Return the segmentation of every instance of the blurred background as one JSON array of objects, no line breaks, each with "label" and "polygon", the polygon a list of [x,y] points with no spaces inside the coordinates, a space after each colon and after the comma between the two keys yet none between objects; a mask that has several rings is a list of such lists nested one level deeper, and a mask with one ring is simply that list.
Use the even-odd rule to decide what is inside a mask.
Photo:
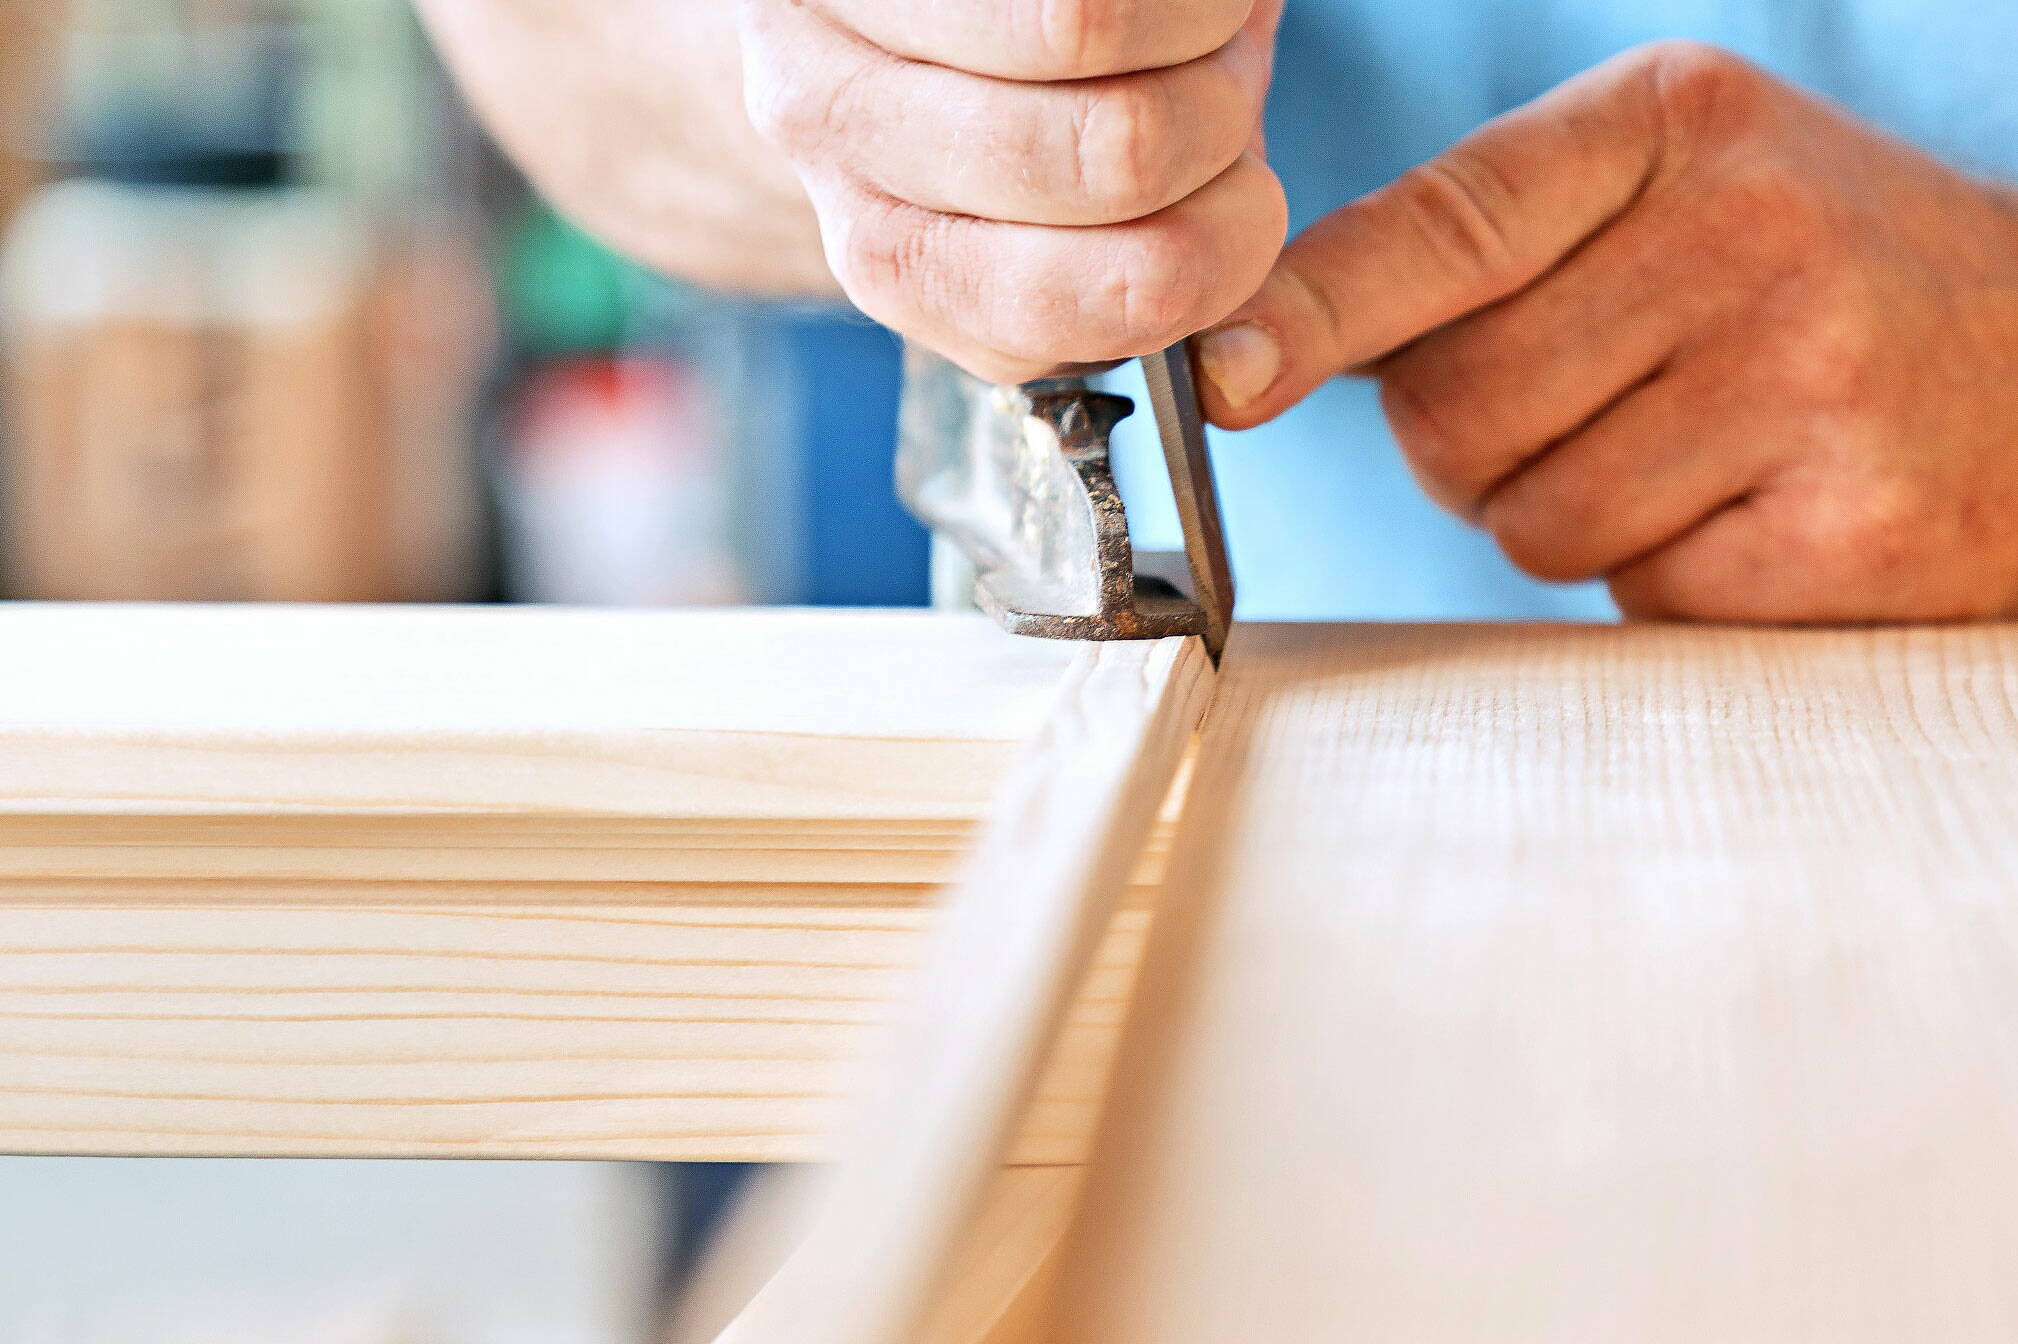
[{"label": "blurred background", "polygon": [[708,298],[634,270],[546,211],[464,115],[401,0],[5,0],[0,79],[0,337],[4,337],[5,506],[0,518],[8,596],[62,598],[910,604],[924,599],[926,538],[897,508],[888,480],[899,359],[890,336],[860,318]]},{"label": "blurred background", "polygon": [[[404,0],[0,0],[0,594],[35,599],[911,604],[925,601],[927,540],[895,503],[890,482],[899,358],[889,334],[847,314],[705,297],[631,268],[547,211],[476,130],[437,67]],[[731,1169],[565,1164],[0,1160],[0,1340],[10,1344],[610,1344],[638,1340],[735,1174]]]}]

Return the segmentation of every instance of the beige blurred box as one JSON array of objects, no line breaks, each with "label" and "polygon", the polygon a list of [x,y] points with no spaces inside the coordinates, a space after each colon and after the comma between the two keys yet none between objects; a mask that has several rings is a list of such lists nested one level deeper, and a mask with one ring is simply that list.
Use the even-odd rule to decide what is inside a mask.
[{"label": "beige blurred box", "polygon": [[50,599],[449,600],[470,595],[477,511],[466,411],[486,347],[481,283],[444,233],[390,229],[317,190],[212,191],[73,181],[33,195],[12,225],[0,261],[0,326],[5,352],[0,401],[6,413],[4,543],[10,595]]}]

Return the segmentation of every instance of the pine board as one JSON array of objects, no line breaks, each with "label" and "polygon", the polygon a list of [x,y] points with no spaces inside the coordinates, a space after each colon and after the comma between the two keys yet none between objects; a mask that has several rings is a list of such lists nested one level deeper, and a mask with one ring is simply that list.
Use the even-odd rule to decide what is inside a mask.
[{"label": "pine board", "polygon": [[[1128,904],[1129,877],[1179,776],[1210,699],[1214,677],[1201,640],[1187,638],[1085,646],[1075,659],[1045,724],[1004,784],[967,865],[945,896],[945,921],[866,1081],[836,1167],[810,1203],[800,1241],[717,1339],[717,1344],[874,1344],[930,1338],[976,1344],[981,1333],[1007,1339],[1038,1305],[1076,1183],[1053,1180],[1050,1194],[1027,1201],[1031,1183],[1001,1174],[1026,1141],[1044,1076],[1056,1073],[1072,1012]],[[1090,1111],[1105,1085],[1097,1068],[1083,1077]]]},{"label": "pine board", "polygon": [[[845,1065],[901,986],[934,919],[933,900],[1010,766],[1044,719],[1073,650],[1005,636],[981,619],[873,612],[703,612],[8,605],[0,613],[0,990],[0,1150],[18,1152],[599,1157],[782,1160],[823,1156]],[[1086,1128],[1087,1074],[1113,1032],[1117,979],[1090,995],[1019,1158],[1074,1159]],[[1104,952],[1109,968],[1129,966],[1140,916]]]},{"label": "pine board", "polygon": [[[1070,654],[1067,646],[1007,637],[982,619],[899,612],[757,610],[642,612],[491,608],[21,605],[0,608],[0,811],[11,821],[116,815],[129,824],[167,817],[242,836],[247,822],[340,818],[367,841],[387,819],[642,820],[660,823],[793,822],[807,835],[877,823],[972,825],[1019,747],[1036,729]],[[28,840],[9,829],[0,848]]]},{"label": "pine board", "polygon": [[[1868,1110],[1836,1167],[1802,1166],[1739,1226],[1861,1228],[1832,1266],[1899,1250],[1859,1219],[1874,1207],[1912,1227],[1981,1223],[1943,1279],[1908,1245],[1899,1282],[1949,1308],[1971,1287],[2001,1329],[2003,1300],[1980,1266],[2013,1250],[2009,1012],[2018,766],[2018,635],[2008,629],[1788,632],[1665,629],[1251,627],[1231,654],[1176,889],[1211,958],[1162,956],[1149,1018],[1196,1032],[1181,1052],[1152,1025],[1125,1085],[1140,1142],[1105,1181],[1158,1192],[1198,1148],[1265,1175],[1275,1150],[1318,1156],[1281,1207],[1314,1221],[1300,1241],[1218,1185],[1143,1197],[1171,1229],[1250,1218],[1258,1238],[1166,1245],[1097,1204],[1110,1252],[1071,1257],[1073,1292],[1172,1254],[1292,1343],[1299,1336],[1219,1253],[1260,1246],[1294,1289],[1332,1274],[1365,1290],[1373,1326],[1425,1320],[1424,1340],[1576,1337],[1566,1269],[1579,1253],[1625,1288],[1586,1298],[1633,1324],[1633,1238],[1612,1235],[1635,1199],[1674,1201],[1650,1226],[1735,1247],[1674,1292],[1683,1324],[1731,1340],[1741,1253],[1806,1285],[1830,1329],[1855,1293],[1816,1267],[1730,1235],[1740,1172],[1785,1160],[1784,1144]],[[0,1149],[19,1151],[792,1159],[829,1154],[843,1065],[923,953],[933,891],[1051,702],[1068,651],[943,618],[846,613],[720,614],[5,607],[0,628]],[[1082,1069],[1046,1086],[1017,1161],[1076,1161],[1140,919],[1107,947]],[[900,841],[937,857],[895,881],[821,879],[830,858],[898,855]],[[1573,1157],[1613,1181],[1611,1200],[1557,1182]],[[1904,1325],[1976,1338],[1931,1305]],[[1197,1301],[1173,1344],[1226,1319]],[[754,855],[738,880],[719,879],[721,854]],[[1141,1321],[1093,1313],[1124,1343]]]},{"label": "pine board", "polygon": [[1829,632],[1675,629],[1249,627],[1229,649],[1064,1273],[1050,1341],[1493,1344],[1629,1339],[1644,1344],[1890,1344],[1910,1339],[1989,1344],[2018,1336],[2018,629]]},{"label": "pine board", "polygon": [[[636,892],[624,904],[518,905],[0,905],[0,1151],[15,1153],[216,1156],[426,1156],[795,1161],[829,1157],[852,1064],[906,982],[935,922],[927,893],[868,893],[878,901],[795,906],[718,891],[712,903],[679,904]],[[1033,1162],[1078,1161],[1143,927],[1137,911],[1112,935],[1015,1156]]]}]

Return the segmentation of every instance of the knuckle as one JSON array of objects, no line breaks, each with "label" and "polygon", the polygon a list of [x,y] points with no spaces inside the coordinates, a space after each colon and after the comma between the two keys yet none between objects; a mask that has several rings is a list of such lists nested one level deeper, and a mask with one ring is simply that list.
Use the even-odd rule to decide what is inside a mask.
[{"label": "knuckle", "polygon": [[1199,250],[1175,224],[1131,228],[1118,246],[1111,266],[1104,268],[1111,279],[1078,299],[1076,324],[1092,343],[1078,358],[1095,359],[1126,357],[1166,346],[1190,332],[1203,307],[1202,268],[1198,264]]},{"label": "knuckle", "polygon": [[1080,95],[1076,101],[1072,140],[1074,185],[1084,202],[1113,221],[1134,219],[1154,212],[1172,202],[1176,143],[1174,112],[1159,82],[1136,78],[1106,82],[1104,87]]},{"label": "knuckle", "polygon": [[[1022,78],[1053,80],[1096,77],[1144,68],[1144,43],[1155,47],[1155,64],[1173,64],[1209,54],[1234,39],[1249,16],[1252,0],[1193,0],[1182,7],[1148,3],[1143,0],[1028,0],[1018,8],[1025,16],[1016,62]],[[1182,34],[1172,34],[1170,24],[1181,24]]]},{"label": "knuckle", "polygon": [[1592,568],[1576,548],[1576,539],[1589,532],[1581,500],[1528,480],[1517,480],[1487,497],[1479,520],[1515,568],[1548,583],[1569,583],[1592,576]]},{"label": "knuckle", "polygon": [[830,250],[834,272],[851,299],[874,317],[887,312],[893,296],[934,291],[947,286],[946,267],[935,263],[937,236],[936,217],[929,212],[893,202],[868,202],[848,208],[829,224]]},{"label": "knuckle", "polygon": [[1044,77],[1061,78],[1082,77],[1111,71],[1126,45],[1125,6],[1110,0],[1037,0],[1033,58]]},{"label": "knuckle", "polygon": [[1591,484],[1544,458],[1494,490],[1481,505],[1480,521],[1514,565],[1535,578],[1551,582],[1571,582],[1593,577],[1598,569],[1590,555],[1588,541],[1595,529],[1601,504]]},{"label": "knuckle", "polygon": [[1857,564],[1867,571],[1888,575],[1907,566],[1917,551],[1924,533],[1925,513],[1919,490],[1910,483],[1896,482],[1874,489],[1857,510],[1848,533]]},{"label": "knuckle", "polygon": [[986,382],[1000,386],[1017,384],[1050,375],[1052,371],[1049,366],[1000,352],[986,351],[965,355],[958,362],[970,373]]},{"label": "knuckle", "polygon": [[1867,586],[1890,577],[1910,563],[1922,531],[1923,513],[1917,488],[1905,479],[1865,479],[1854,487],[1836,490],[1811,502],[1798,529],[1797,545],[1820,582]]},{"label": "knuckle", "polygon": [[760,136],[792,157],[801,157],[831,142],[839,130],[847,98],[849,81],[832,79],[812,70],[774,71],[761,80],[751,80],[745,101],[750,120]]},{"label": "knuckle", "polygon": [[1549,583],[1573,583],[1596,577],[1591,568],[1565,547],[1557,534],[1534,528],[1508,535],[1495,534],[1498,546],[1513,565],[1530,577]]},{"label": "knuckle", "polygon": [[1131,246],[1131,263],[1124,267],[1117,338],[1130,347],[1161,348],[1185,335],[1201,305],[1200,269],[1195,250],[1185,244],[1178,229],[1159,229],[1144,232]]},{"label": "knuckle", "polygon": [[1531,576],[1549,582],[1569,582],[1591,577],[1588,567],[1580,561],[1566,541],[1574,529],[1568,520],[1536,500],[1524,497],[1502,500],[1497,496],[1487,504],[1482,522],[1505,555],[1515,566]]},{"label": "knuckle", "polygon": [[753,74],[745,78],[745,109],[750,122],[762,139],[783,147],[803,117],[803,108],[797,105],[804,95],[797,81],[768,72],[760,77]]},{"label": "knuckle", "polygon": [[1830,438],[1840,444],[1852,439],[1869,406],[1884,358],[1885,342],[1877,314],[1846,282],[1827,285],[1825,295],[1808,301],[1804,317],[1783,329],[1773,346],[1771,375],[1781,397],[1822,416],[1831,428]]},{"label": "knuckle", "polygon": [[1437,159],[1413,169],[1397,181],[1395,189],[1403,208],[1403,217],[1439,263],[1453,274],[1490,274],[1506,272],[1515,262],[1515,250],[1506,221],[1516,218],[1517,198],[1513,186],[1486,157],[1460,145]]},{"label": "knuckle", "polygon": [[1729,136],[1757,129],[1764,114],[1769,78],[1761,69],[1727,49],[1692,40],[1668,39],[1637,48],[1632,57],[1647,82],[1658,109],[1670,123],[1700,132],[1715,130]]}]

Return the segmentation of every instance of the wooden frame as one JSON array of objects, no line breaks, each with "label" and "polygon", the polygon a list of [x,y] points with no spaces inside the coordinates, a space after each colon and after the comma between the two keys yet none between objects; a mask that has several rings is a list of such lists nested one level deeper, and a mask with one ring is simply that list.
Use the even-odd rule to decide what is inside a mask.
[{"label": "wooden frame", "polygon": [[[1470,1344],[1564,1337],[2009,1340],[2018,1330],[2018,1072],[2007,1044],[2018,1006],[2018,627],[1836,631],[1500,627],[1247,627],[1214,691],[1189,643],[1074,652],[931,616],[13,609],[0,627],[0,1145],[14,1151],[762,1157],[830,1156],[837,1080],[924,955],[935,887],[973,845],[938,951],[799,1253],[730,1329],[737,1344],[881,1344],[885,1341],[1322,1342],[1351,1329]],[[1157,899],[1156,805],[1201,714],[1205,730]],[[1111,1090],[1105,1066],[1124,999],[1132,1019]]]},{"label": "wooden frame", "polygon": [[[1072,650],[1004,636],[980,619],[858,612],[601,613],[523,610],[28,606],[0,611],[0,1150],[51,1153],[537,1156],[778,1160],[816,1156],[833,1120],[832,1099],[867,1027],[881,1018],[933,922],[932,897],[1054,697]],[[1077,1154],[1087,1115],[1068,1068],[1026,1155],[1037,1160]],[[1088,1049],[1112,1034],[1112,999],[1088,1006]],[[1126,928],[1108,951],[1110,968],[1130,964]]]},{"label": "wooden frame", "polygon": [[[2018,1328],[2018,1075],[2008,1043],[2017,1008],[2018,629],[1802,632],[1629,629],[1248,627],[1237,635],[1204,733],[1111,1091],[1083,1180],[996,1168],[1002,1153],[960,1143],[979,1107],[1001,1122],[1015,1110],[1001,1083],[860,1132],[830,1200],[719,1344],[889,1344],[920,1339],[1011,1344],[1213,1344],[1243,1338],[1310,1344],[1363,1336],[1490,1344],[1546,1339],[2007,1340]],[[911,1063],[927,1079],[991,1035],[944,1004],[918,1007]],[[999,972],[951,936],[941,946],[988,998]],[[915,1154],[955,1150],[965,1162],[937,1168]]]}]

